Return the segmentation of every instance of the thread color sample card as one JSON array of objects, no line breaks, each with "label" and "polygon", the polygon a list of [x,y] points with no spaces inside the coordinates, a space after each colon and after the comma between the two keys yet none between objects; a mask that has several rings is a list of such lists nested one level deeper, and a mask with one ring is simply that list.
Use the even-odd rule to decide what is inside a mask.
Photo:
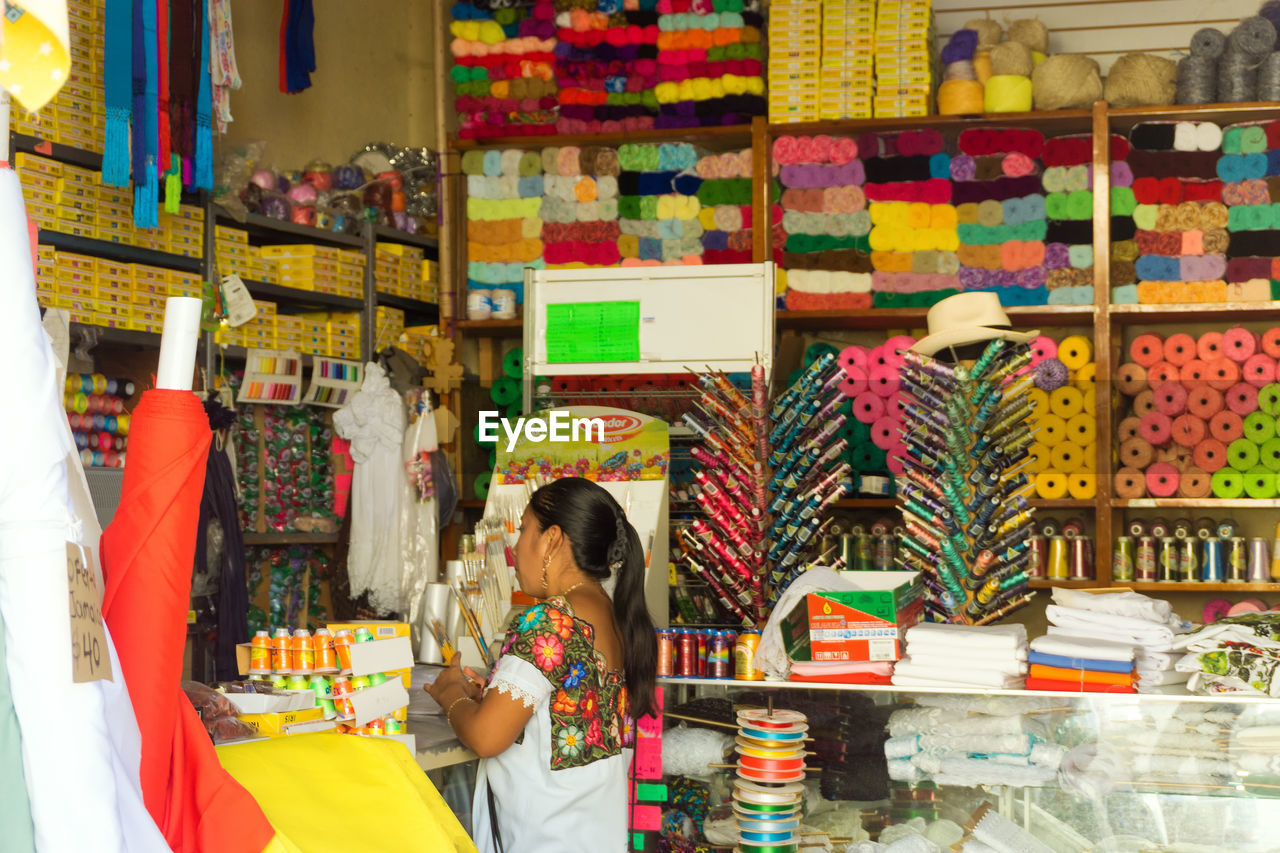
[{"label": "thread color sample card", "polygon": [[547,361],[553,363],[618,362],[634,362],[640,359],[639,339],[640,303],[636,301],[611,301],[603,302],[548,304],[546,325]]},{"label": "thread color sample card", "polygon": [[302,359],[298,352],[290,350],[270,350],[250,349],[247,356],[244,379],[236,402],[275,403],[289,405],[296,404],[301,400],[302,384]]},{"label": "thread color sample card", "polygon": [[357,362],[323,358],[316,358],[312,366],[311,383],[303,402],[310,404],[335,408],[341,408],[359,388],[363,377],[361,365]]}]

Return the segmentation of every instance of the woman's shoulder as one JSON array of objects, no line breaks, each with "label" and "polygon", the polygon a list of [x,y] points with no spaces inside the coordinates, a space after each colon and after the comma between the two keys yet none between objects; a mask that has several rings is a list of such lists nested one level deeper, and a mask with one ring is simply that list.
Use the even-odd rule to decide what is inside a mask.
[{"label": "woman's shoulder", "polygon": [[552,598],[531,607],[513,621],[502,649],[502,655],[514,654],[532,663],[551,679],[574,664],[588,662],[593,654],[592,627],[575,615],[570,604],[562,598]]}]

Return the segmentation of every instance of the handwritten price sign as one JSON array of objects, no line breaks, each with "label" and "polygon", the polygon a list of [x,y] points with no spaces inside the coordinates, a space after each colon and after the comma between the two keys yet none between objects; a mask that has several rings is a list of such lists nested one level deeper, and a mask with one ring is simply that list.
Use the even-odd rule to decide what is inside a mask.
[{"label": "handwritten price sign", "polygon": [[67,543],[67,576],[69,591],[73,669],[73,680],[77,683],[113,679],[101,611],[101,602],[92,568],[89,562],[89,551],[73,543]]}]

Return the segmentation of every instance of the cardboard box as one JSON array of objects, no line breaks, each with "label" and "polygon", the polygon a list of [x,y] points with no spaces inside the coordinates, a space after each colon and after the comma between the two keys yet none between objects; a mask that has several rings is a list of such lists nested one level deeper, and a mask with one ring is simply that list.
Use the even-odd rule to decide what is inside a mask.
[{"label": "cardboard box", "polygon": [[[324,710],[317,706],[307,709],[282,713],[244,714],[238,715],[239,719],[253,727],[259,735],[270,737],[282,736],[289,733],[289,728],[295,724],[310,723],[323,720]],[[314,694],[311,699],[314,703]]]},{"label": "cardboard box", "polygon": [[780,625],[781,634],[788,656],[798,661],[894,661],[902,656],[905,632],[919,622],[923,609],[923,584],[919,573],[903,571],[882,571],[860,572],[846,571],[839,574],[856,585],[857,589],[811,593],[791,611]]},{"label": "cardboard box", "polygon": [[252,694],[226,693],[226,697],[237,709],[242,714],[264,714],[287,713],[306,710],[315,706],[315,693],[310,690],[289,690],[266,694]]},{"label": "cardboard box", "polygon": [[406,707],[410,701],[406,686],[396,679],[391,679],[379,685],[361,690],[351,694],[350,700],[355,713],[355,726],[362,726],[373,720],[392,715],[398,709]]}]

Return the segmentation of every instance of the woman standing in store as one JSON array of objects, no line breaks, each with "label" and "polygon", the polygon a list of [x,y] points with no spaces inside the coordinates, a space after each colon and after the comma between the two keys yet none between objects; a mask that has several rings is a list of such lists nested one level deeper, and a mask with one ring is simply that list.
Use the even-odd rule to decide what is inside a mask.
[{"label": "woman standing in store", "polygon": [[[427,689],[441,706],[462,742],[481,756],[472,815],[472,834],[481,853],[609,853],[626,850],[628,775],[634,736],[633,718],[655,712],[656,641],[644,597],[645,558],[639,537],[615,499],[598,484],[578,477],[554,481],[535,492],[523,516],[514,558],[521,590],[541,601],[513,622],[487,684],[478,688],[455,662]],[[612,600],[602,584],[612,577],[617,581]]]}]

